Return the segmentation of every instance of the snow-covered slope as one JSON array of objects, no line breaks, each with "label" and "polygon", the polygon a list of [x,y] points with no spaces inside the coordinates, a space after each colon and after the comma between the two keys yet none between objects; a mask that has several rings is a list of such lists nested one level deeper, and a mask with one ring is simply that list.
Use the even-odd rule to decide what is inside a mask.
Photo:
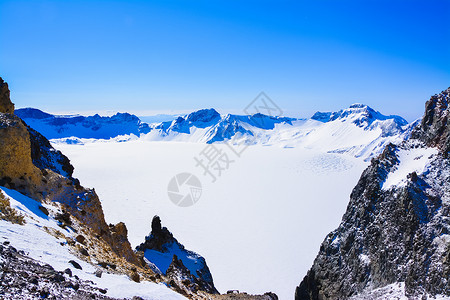
[{"label": "snow-covered slope", "polygon": [[149,130],[148,124],[142,123],[138,117],[127,113],[118,113],[110,117],[104,117],[97,114],[93,116],[88,117],[77,115],[72,116],[68,115],[64,116],[60,116],[49,114],[34,108],[24,108],[15,110],[15,114],[25,121],[30,127],[44,135],[48,139],[52,139],[70,137],[104,139],[109,139],[121,135],[129,135],[133,134],[138,136],[142,133],[147,133]]},{"label": "snow-covered slope", "polygon": [[[131,298],[137,295],[143,299],[187,299],[161,283],[145,282],[137,283],[131,280],[129,276],[103,272],[100,278],[94,274],[99,269],[79,258],[78,258],[68,245],[68,240],[74,240],[78,233],[68,227],[64,228],[59,221],[52,217],[56,212],[46,215],[43,211],[55,211],[55,207],[50,205],[42,204],[13,190],[1,187],[0,192],[10,202],[10,206],[24,217],[25,225],[14,224],[0,219],[0,243],[13,245],[16,250],[23,251],[23,254],[41,263],[46,263],[62,273],[65,269],[70,269],[72,274],[84,281],[91,281],[91,283],[76,292],[69,284],[67,289],[63,289],[66,299],[79,297],[82,289],[100,297],[104,295],[116,298]],[[10,294],[12,289],[2,289],[9,291],[4,296],[8,299],[35,299],[41,290],[50,289],[49,294],[59,296],[56,290],[48,281],[37,278],[37,283],[18,289],[17,293]],[[67,283],[76,280],[65,272],[64,279],[58,280]],[[75,268],[71,261],[76,262],[82,269]],[[1,261],[4,266],[8,261]],[[34,294],[32,291],[34,286]]]}]

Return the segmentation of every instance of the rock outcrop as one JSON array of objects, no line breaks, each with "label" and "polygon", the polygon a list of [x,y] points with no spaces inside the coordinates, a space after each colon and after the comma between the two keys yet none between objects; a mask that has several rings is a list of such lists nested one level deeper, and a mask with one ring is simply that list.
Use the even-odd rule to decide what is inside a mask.
[{"label": "rock outcrop", "polygon": [[0,185],[16,190],[38,201],[51,202],[59,202],[68,213],[90,229],[107,243],[119,257],[125,257],[129,263],[141,266],[140,262],[134,253],[129,244],[124,242],[126,238],[126,229],[124,230],[124,224],[110,228],[105,222],[101,204],[94,190],[82,188],[78,181],[72,177],[73,167],[63,154],[53,148],[45,137],[29,127],[18,117],[13,114],[14,110],[7,84],[0,78],[1,87],[0,124]]},{"label": "rock outcrop", "polygon": [[18,251],[13,247],[9,245],[0,245],[0,266],[2,271],[0,281],[0,297],[3,299],[61,299],[84,300],[91,299],[114,300],[113,298],[102,295],[108,291],[96,286],[91,282],[82,280],[72,274],[71,270],[67,268],[66,272],[57,271],[50,265],[40,263],[30,258],[23,251]]},{"label": "rock outcrop", "polygon": [[152,221],[152,230],[149,236],[145,237],[145,242],[138,246],[135,250],[143,252],[143,256],[150,262],[155,262],[157,268],[170,280],[168,283],[176,289],[187,289],[192,292],[203,291],[212,294],[217,294],[218,292],[214,286],[213,279],[205,260],[205,259],[196,253],[185,249],[183,245],[177,241],[166,227],[162,227],[159,216],[155,216]]},{"label": "rock outcrop", "polygon": [[408,299],[423,299],[429,296],[440,295],[450,296],[450,163],[447,153],[450,148],[448,119],[449,109],[447,104],[449,89],[433,97],[426,103],[426,111],[421,124],[414,129],[410,139],[399,146],[389,144],[378,158],[372,160],[371,164],[363,173],[358,183],[351,193],[349,204],[339,227],[327,236],[322,244],[312,267],[297,288],[295,295],[295,299],[387,299],[389,295],[382,295],[376,298],[358,298],[359,295],[394,284],[401,284]]},{"label": "rock outcrop", "polygon": [[425,113],[420,124],[412,131],[411,138],[423,141],[428,147],[438,147],[444,155],[447,155],[450,150],[450,118],[448,105],[450,100],[450,87],[439,94],[433,96],[426,102]]},{"label": "rock outcrop", "polygon": [[14,104],[11,102],[10,97],[10,91],[7,83],[0,77],[0,112],[4,113],[13,114],[14,112]]}]

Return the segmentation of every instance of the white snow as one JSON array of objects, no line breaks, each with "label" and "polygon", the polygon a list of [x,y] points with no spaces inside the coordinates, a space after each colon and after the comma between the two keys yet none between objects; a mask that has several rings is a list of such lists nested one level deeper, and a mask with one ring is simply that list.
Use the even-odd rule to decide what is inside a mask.
[{"label": "white snow", "polygon": [[391,284],[375,289],[371,289],[369,288],[365,291],[355,296],[350,297],[349,300],[387,300],[385,299],[394,300],[414,300],[427,299],[444,300],[448,300],[449,297],[441,295],[432,296],[428,294],[417,297],[409,297],[405,295],[405,282],[399,282]]},{"label": "white snow", "polygon": [[[240,158],[233,155],[225,144],[213,144],[219,149],[228,153],[233,162],[214,183],[195,164],[194,158],[208,145],[198,143],[176,142],[153,142],[140,139],[123,143],[105,142],[86,143],[82,145],[58,144],[54,145],[70,158],[75,167],[75,176],[81,180],[82,185],[95,188],[101,199],[107,221],[113,223],[124,221],[128,228],[130,241],[134,247],[143,242],[150,231],[152,217],[157,214],[161,217],[162,222],[187,249],[197,252],[205,258],[213,276],[216,287],[223,293],[233,288],[255,294],[270,291],[277,293],[281,299],[292,299],[296,287],[311,266],[324,237],[338,226],[348,203],[349,196],[367,163],[352,156],[328,153],[316,149],[273,147],[258,145],[247,147]],[[193,207],[181,208],[176,206],[168,199],[167,186],[172,177],[181,172],[193,173],[201,180],[203,187],[201,199]]]},{"label": "white snow", "polygon": [[362,262],[366,265],[369,265],[371,261],[368,255],[364,254],[360,254],[359,257],[359,258],[361,261]]},{"label": "white snow", "polygon": [[450,235],[448,234],[442,234],[442,235],[435,237],[433,241],[433,244],[437,245],[436,254],[437,256],[442,255],[444,254],[447,249],[448,245],[450,245]]},{"label": "white snow", "polygon": [[[26,217],[26,224],[22,225],[12,224],[6,221],[0,220],[0,243],[7,239],[16,249],[25,251],[32,258],[45,263],[49,264],[57,270],[62,271],[67,268],[71,269],[73,274],[84,280],[91,280],[99,287],[107,290],[107,296],[121,298],[139,296],[145,299],[185,299],[184,297],[168,288],[164,285],[148,282],[137,283],[131,280],[125,275],[108,274],[104,272],[101,278],[94,276],[95,267],[79,259],[70,253],[67,245],[63,247],[60,243],[66,240],[56,238],[44,231],[44,226],[56,229],[62,232],[63,228],[59,227],[54,219],[48,217],[38,209],[39,203],[13,190],[1,187],[1,189],[9,199],[12,207],[17,210]],[[73,260],[77,262],[82,266],[82,270],[75,269],[68,261]],[[53,208],[44,204],[49,209]]]},{"label": "white snow", "polygon": [[407,175],[415,171],[418,175],[422,174],[428,170],[430,160],[437,152],[437,148],[413,148],[408,150],[400,149],[397,154],[399,163],[396,167],[396,171],[389,173],[387,178],[383,185],[383,189],[386,190],[394,186],[403,186],[407,181]]}]

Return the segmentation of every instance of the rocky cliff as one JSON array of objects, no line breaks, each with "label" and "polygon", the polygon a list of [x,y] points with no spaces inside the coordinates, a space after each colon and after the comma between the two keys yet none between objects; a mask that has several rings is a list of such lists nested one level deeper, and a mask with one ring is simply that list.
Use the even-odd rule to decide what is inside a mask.
[{"label": "rocky cliff", "polygon": [[426,104],[426,111],[421,123],[413,131],[409,140],[398,146],[390,144],[378,158],[372,160],[371,164],[363,173],[358,183],[351,193],[349,204],[339,227],[328,235],[322,244],[312,267],[297,288],[295,294],[295,299],[387,299],[392,291],[388,286],[402,289],[401,294],[411,299],[425,299],[429,296],[442,295],[450,297],[450,186],[450,162],[448,158],[448,152],[450,148],[448,118],[449,110],[448,106],[449,88],[440,94],[432,97]]},{"label": "rocky cliff", "polygon": [[67,212],[102,238],[113,250],[120,257],[124,257],[129,263],[138,265],[139,261],[135,255],[129,244],[122,242],[127,237],[120,237],[106,224],[100,202],[94,190],[86,189],[80,186],[78,181],[72,178],[73,169],[67,157],[52,147],[46,138],[28,127],[19,117],[15,116],[11,110],[13,106],[9,97],[10,93],[5,82],[3,83],[0,97],[3,102],[3,108],[0,112],[0,161],[0,184],[8,188],[14,189],[38,201],[57,202],[61,204]]},{"label": "rocky cliff", "polygon": [[14,105],[10,100],[10,91],[7,83],[0,77],[0,111],[6,113],[13,114],[14,112]]}]

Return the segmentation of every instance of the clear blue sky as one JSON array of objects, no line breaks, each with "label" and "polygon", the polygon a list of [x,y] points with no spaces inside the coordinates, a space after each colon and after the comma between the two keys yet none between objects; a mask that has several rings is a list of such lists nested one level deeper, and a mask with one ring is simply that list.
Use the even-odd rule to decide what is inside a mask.
[{"label": "clear blue sky", "polygon": [[357,101],[368,104],[384,113],[397,113],[411,120],[422,115],[425,101],[432,95],[450,86],[450,1],[378,0],[342,1],[338,0],[282,1],[211,0],[179,1],[172,0],[150,1],[0,1],[0,74],[9,84],[17,107],[33,106],[49,111],[118,110],[122,111],[169,110],[187,110],[208,107],[239,111],[261,91],[265,91],[287,114],[305,117],[317,110],[337,110]]}]

